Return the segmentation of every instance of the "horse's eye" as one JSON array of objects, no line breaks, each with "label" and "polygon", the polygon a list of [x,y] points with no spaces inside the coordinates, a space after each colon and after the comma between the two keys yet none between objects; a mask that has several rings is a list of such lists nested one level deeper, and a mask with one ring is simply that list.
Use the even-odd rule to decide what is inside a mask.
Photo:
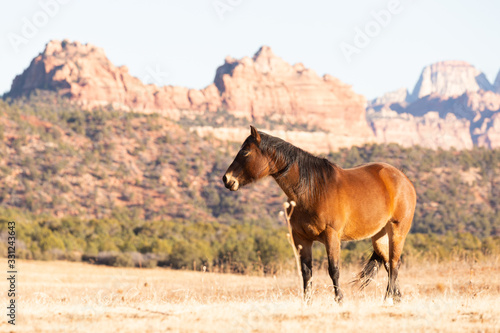
[{"label": "horse's eye", "polygon": [[251,151],[242,151],[244,157],[245,156],[246,157],[250,155],[251,153]]}]

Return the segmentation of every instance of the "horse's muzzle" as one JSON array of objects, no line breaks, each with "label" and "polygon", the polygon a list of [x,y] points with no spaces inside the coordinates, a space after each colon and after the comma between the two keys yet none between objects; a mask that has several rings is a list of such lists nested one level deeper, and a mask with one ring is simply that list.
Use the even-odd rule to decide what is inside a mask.
[{"label": "horse's muzzle", "polygon": [[224,175],[222,180],[226,188],[232,191],[234,191],[238,190],[239,186],[239,183],[237,179],[231,175],[226,175],[228,174]]}]

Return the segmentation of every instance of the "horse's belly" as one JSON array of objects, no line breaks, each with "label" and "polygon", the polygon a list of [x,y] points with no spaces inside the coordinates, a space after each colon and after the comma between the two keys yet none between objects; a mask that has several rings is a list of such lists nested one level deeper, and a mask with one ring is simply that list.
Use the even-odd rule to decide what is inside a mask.
[{"label": "horse's belly", "polygon": [[305,239],[313,240],[317,240],[318,238],[326,228],[326,224],[322,223],[318,223],[317,221],[302,221],[298,223],[292,223],[292,229],[298,234]]},{"label": "horse's belly", "polygon": [[389,216],[380,219],[374,220],[359,220],[351,221],[347,222],[343,231],[342,236],[342,240],[358,240],[368,238],[373,236],[379,232],[386,225],[389,220]]}]

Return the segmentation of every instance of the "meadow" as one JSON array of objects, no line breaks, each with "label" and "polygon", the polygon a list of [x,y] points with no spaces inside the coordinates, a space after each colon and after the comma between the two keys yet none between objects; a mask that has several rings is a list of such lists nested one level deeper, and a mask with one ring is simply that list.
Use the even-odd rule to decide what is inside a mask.
[{"label": "meadow", "polygon": [[[345,302],[340,306],[334,302],[330,279],[325,269],[316,269],[313,278],[315,290],[312,305],[304,305],[299,296],[297,276],[291,271],[277,275],[259,276],[228,274],[160,268],[132,268],[101,266],[78,262],[56,261],[18,261],[18,315],[15,329],[3,319],[0,325],[0,331],[7,332],[155,332],[159,331],[242,332],[279,332],[283,331],[318,332],[344,331],[355,332],[377,331],[422,332],[500,332],[500,259],[493,257],[478,261],[450,260],[443,263],[407,260],[399,271],[403,301],[396,305],[383,301],[387,278],[383,269],[367,289],[361,292],[349,282],[360,269],[359,264],[345,265],[341,271],[341,285],[344,290]],[[7,304],[6,294],[2,292],[0,304]],[[2,282],[3,291],[8,286]]]}]

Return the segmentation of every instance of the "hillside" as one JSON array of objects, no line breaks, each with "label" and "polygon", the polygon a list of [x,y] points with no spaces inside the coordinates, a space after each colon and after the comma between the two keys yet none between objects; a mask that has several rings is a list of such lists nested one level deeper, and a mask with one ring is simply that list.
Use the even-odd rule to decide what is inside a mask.
[{"label": "hillside", "polygon": [[[0,200],[2,221],[15,220],[22,226],[19,236],[21,255],[28,258],[91,258],[117,264],[129,264],[138,259],[106,259],[110,252],[135,252],[174,267],[182,267],[194,261],[209,263],[230,261],[238,272],[261,261],[266,267],[275,266],[288,254],[286,240],[276,235],[281,228],[277,215],[285,198],[275,183],[268,179],[237,192],[229,192],[222,186],[221,177],[240,145],[223,142],[209,136],[201,137],[172,121],[157,115],[119,112],[111,109],[83,110],[54,94],[40,93],[27,98],[0,101],[0,174]],[[500,151],[480,148],[463,151],[436,151],[419,147],[404,148],[395,144],[354,147],[329,154],[328,158],[345,168],[371,161],[386,161],[402,169],[415,184],[418,195],[418,203],[412,233],[417,233],[409,239],[408,251],[438,251],[442,256],[457,248],[488,253],[494,250],[500,234]],[[353,245],[352,249],[359,256],[360,247]],[[418,234],[437,235],[421,238]]]},{"label": "hillside", "polygon": [[[26,209],[35,214],[48,213],[52,216],[79,216],[83,218],[99,218],[108,216],[116,211],[126,211],[128,215],[143,219],[165,218],[202,219],[214,220],[220,213],[218,208],[211,214],[210,203],[216,201],[222,211],[231,206],[237,195],[222,190],[220,178],[239,146],[214,140],[206,141],[165,118],[155,115],[128,113],[102,109],[91,112],[80,109],[73,104],[52,94],[43,94],[29,99],[16,100],[12,105],[1,101],[0,109],[2,128],[2,162],[0,166],[3,173],[1,190],[2,206]],[[258,195],[271,185],[267,181],[254,193],[245,193],[242,200],[246,202],[268,200],[268,195]],[[270,192],[276,194],[275,202],[281,203],[283,197],[278,198],[277,186]],[[220,195],[220,200],[213,198]]]}]

